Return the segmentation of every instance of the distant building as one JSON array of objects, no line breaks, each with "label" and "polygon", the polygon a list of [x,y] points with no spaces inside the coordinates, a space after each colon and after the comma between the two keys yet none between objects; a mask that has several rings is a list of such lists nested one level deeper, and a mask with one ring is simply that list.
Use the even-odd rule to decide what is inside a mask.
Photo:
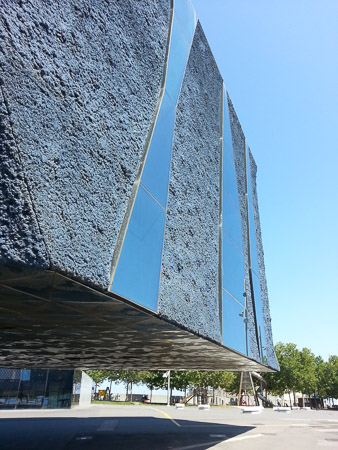
[{"label": "distant building", "polygon": [[1,136],[0,284],[0,365],[9,369],[67,369],[71,368],[252,370],[263,371],[278,370],[273,344],[256,187],[256,165],[204,33],[189,0],[102,1],[75,0],[70,2],[41,2],[38,9],[30,3],[14,2],[2,11],[6,26],[2,28]]}]

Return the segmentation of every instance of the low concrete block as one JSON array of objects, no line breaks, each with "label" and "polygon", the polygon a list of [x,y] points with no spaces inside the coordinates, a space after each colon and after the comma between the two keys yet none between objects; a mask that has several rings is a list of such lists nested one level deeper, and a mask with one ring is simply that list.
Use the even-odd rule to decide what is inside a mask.
[{"label": "low concrete block", "polygon": [[241,409],[241,413],[259,414],[263,411],[263,407],[261,406],[249,406],[245,407],[242,407]]},{"label": "low concrete block", "polygon": [[208,410],[210,409],[210,405],[206,404],[202,405],[198,405],[198,409],[201,410]]},{"label": "low concrete block", "polygon": [[178,403],[177,402],[175,406],[177,410],[178,409],[184,409],[185,408],[185,404]]},{"label": "low concrete block", "polygon": [[281,412],[290,413],[291,411],[292,410],[288,407],[274,407],[273,410],[277,412]]}]

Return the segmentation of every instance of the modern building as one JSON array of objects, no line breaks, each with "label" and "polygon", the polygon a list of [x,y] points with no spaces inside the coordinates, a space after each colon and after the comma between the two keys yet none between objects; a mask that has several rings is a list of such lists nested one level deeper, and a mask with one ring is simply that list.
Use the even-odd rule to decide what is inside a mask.
[{"label": "modern building", "polygon": [[278,369],[273,344],[256,187],[256,165],[224,83],[200,23],[189,0],[96,0],[40,2],[38,8],[29,2],[13,1],[10,9],[2,0],[1,149],[1,229],[0,366],[13,369],[48,369],[95,368],[243,370],[269,371]]}]

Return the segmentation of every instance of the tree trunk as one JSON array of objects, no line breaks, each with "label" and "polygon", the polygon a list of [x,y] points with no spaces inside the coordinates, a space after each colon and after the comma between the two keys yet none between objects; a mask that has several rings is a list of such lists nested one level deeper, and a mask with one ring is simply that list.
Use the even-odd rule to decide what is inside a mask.
[{"label": "tree trunk", "polygon": [[296,394],[294,390],[293,390],[294,404],[294,406],[298,406],[296,403]]},{"label": "tree trunk", "polygon": [[150,392],[150,403],[152,403],[152,396],[153,390],[151,387]]},{"label": "tree trunk", "polygon": [[129,387],[129,382],[127,382],[126,385],[126,401],[128,401],[128,397]]},{"label": "tree trunk", "polygon": [[132,382],[130,383],[131,387],[131,400],[130,400],[132,403],[132,394],[133,396],[132,391],[133,383]]}]

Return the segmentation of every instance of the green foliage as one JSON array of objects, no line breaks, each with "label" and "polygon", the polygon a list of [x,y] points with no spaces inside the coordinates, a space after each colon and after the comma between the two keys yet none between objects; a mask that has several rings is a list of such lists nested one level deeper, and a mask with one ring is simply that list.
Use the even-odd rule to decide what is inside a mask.
[{"label": "green foliage", "polygon": [[107,370],[87,370],[86,373],[92,378],[95,383],[95,394],[97,389],[98,384],[99,384],[104,381],[107,377],[109,373],[109,371]]},{"label": "green foliage", "polygon": [[[280,372],[263,374],[267,384],[268,391],[276,395],[281,395],[286,392],[290,393],[301,392],[310,396],[314,394],[323,397],[329,397],[338,398],[338,356],[331,356],[326,363],[320,356],[316,357],[309,349],[305,348],[299,351],[294,343],[279,343],[274,347],[280,367]],[[200,371],[171,371],[171,388],[180,390],[193,389],[204,393],[208,388],[223,389],[229,392],[237,393],[239,389],[240,372]],[[88,370],[87,372],[97,385],[107,379],[112,382],[125,384],[127,391],[134,384],[144,383],[151,391],[167,387],[168,379],[163,377],[165,372],[160,370],[148,371],[123,370],[119,371],[97,370]]]},{"label": "green foliage", "polygon": [[285,392],[301,392],[309,396],[314,395],[318,395],[323,398],[328,397],[336,398],[338,395],[338,356],[331,356],[327,363],[319,356],[316,357],[309,349],[305,348],[298,350],[295,344],[290,343],[286,344],[278,343],[275,347],[276,354],[280,367],[280,372],[276,373],[268,373],[263,376],[266,379],[269,392],[281,395]]},{"label": "green foliage", "polygon": [[328,361],[324,370],[327,387],[327,396],[333,398],[338,398],[338,356],[330,356]]}]

